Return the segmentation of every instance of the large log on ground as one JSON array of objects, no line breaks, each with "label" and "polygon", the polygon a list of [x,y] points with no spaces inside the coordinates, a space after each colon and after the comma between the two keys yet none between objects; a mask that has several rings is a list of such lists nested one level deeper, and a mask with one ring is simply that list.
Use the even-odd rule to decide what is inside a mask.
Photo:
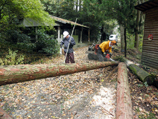
[{"label": "large log on ground", "polygon": [[126,59],[125,60],[125,61],[128,67],[132,72],[134,74],[143,82],[147,82],[149,85],[153,84],[154,80],[154,79],[153,75],[152,75],[146,71],[135,64],[130,61]]},{"label": "large log on ground", "polygon": [[43,78],[52,77],[62,75],[70,74],[78,72],[90,70],[94,69],[101,68],[112,65],[118,65],[118,62],[94,62],[92,63],[84,63],[78,64],[80,63],[66,64],[56,65],[52,64],[48,64],[32,65],[20,65],[14,66],[0,67],[0,85],[2,85],[10,83],[14,83],[26,81],[38,79]]},{"label": "large log on ground", "polygon": [[133,73],[134,74],[137,76],[138,76],[139,79],[143,82],[148,82],[146,83],[150,85],[153,84],[154,80],[153,76],[149,73],[141,68],[134,64],[132,64],[128,66],[129,68]]},{"label": "large log on ground", "polygon": [[118,81],[117,86],[117,100],[116,115],[116,119],[132,119],[133,117],[132,108],[132,104],[130,95],[130,91],[129,86],[127,72],[127,68],[125,63],[121,62],[120,64],[119,62],[118,69],[118,74],[117,83]]},{"label": "large log on ground", "polygon": [[1,107],[0,109],[0,119],[13,119],[10,115],[5,112]]}]

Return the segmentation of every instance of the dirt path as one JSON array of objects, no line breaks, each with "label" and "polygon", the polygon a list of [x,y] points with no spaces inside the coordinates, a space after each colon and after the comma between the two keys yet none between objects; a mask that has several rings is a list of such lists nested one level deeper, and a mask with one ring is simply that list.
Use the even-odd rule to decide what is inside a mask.
[{"label": "dirt path", "polygon": [[[116,99],[116,83],[117,71],[113,73],[113,75],[109,77],[109,79],[106,78],[109,74],[115,67],[109,67],[77,73],[74,74],[55,77],[26,82],[1,86],[0,87],[0,106],[7,112],[15,119],[73,119],[115,119]],[[95,62],[87,60],[87,47],[80,48],[75,51],[75,59],[76,63],[79,62]],[[49,63],[59,64],[64,63],[64,56],[59,56],[50,60]]]}]

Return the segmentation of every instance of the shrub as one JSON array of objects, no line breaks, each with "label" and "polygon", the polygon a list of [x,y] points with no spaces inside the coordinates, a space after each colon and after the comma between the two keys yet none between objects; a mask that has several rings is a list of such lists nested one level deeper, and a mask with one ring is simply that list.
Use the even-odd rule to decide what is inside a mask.
[{"label": "shrub", "polygon": [[38,29],[37,32],[38,38],[36,42],[36,48],[38,49],[35,49],[39,52],[45,53],[50,55],[54,55],[55,54],[59,51],[59,47],[58,42],[55,38],[54,40],[54,36],[52,34],[51,36],[47,34],[46,34],[44,29]]},{"label": "shrub", "polygon": [[23,64],[24,59],[24,55],[22,55],[18,56],[17,53],[19,51],[15,50],[17,51],[13,51],[9,49],[9,51],[8,55],[6,55],[4,59],[0,58],[0,65],[12,65]]}]

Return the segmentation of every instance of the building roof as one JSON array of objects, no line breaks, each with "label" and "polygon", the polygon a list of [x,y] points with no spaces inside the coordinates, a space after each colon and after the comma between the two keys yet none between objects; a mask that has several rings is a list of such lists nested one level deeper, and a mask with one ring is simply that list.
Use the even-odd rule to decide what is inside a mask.
[{"label": "building roof", "polygon": [[51,16],[54,20],[60,22],[64,24],[74,24],[72,25],[76,24],[77,26],[86,27],[84,28],[88,28],[90,27],[77,23],[75,23],[75,22],[64,19],[54,16]]},{"label": "building roof", "polygon": [[[47,26],[47,23],[45,23],[43,24],[37,21],[30,18],[24,18],[22,22],[19,26],[31,27],[36,26],[43,26],[43,25]],[[74,24],[72,25],[76,24],[76,26],[85,27],[85,28],[89,28],[90,27],[77,23],[75,23],[75,22],[60,18],[59,17],[51,16],[53,20],[57,21],[58,23],[55,22],[54,26],[60,26],[59,22],[60,23],[65,24]]]},{"label": "building roof", "polygon": [[158,0],[150,0],[148,1],[143,3],[136,6],[135,5],[135,9],[139,10],[143,12],[145,12],[145,11],[153,8],[158,7]]}]

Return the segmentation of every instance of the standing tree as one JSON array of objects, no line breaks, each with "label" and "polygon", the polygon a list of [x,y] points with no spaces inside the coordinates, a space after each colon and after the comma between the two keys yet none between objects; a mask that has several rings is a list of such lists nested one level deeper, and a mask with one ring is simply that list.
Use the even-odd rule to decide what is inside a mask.
[{"label": "standing tree", "polygon": [[[142,32],[143,28],[142,28],[144,20],[144,15],[141,11],[137,10],[136,12],[137,12],[136,24],[135,27],[136,25],[135,30],[135,41],[134,46],[138,51],[139,45],[139,34]],[[145,2],[146,1],[148,0],[138,0],[136,4],[141,4]]]},{"label": "standing tree", "polygon": [[9,27],[10,26],[17,25],[18,21],[24,18],[31,18],[41,23],[46,23],[51,26],[52,26],[54,22],[51,18],[47,12],[45,12],[41,3],[39,0],[8,0],[1,0],[0,5],[0,22],[1,28],[0,30],[2,30]]},{"label": "standing tree", "polygon": [[104,4],[106,5],[105,9],[107,9],[105,10],[110,12],[107,12],[107,15],[112,18],[117,20],[118,24],[123,27],[124,31],[123,29],[124,33],[124,38],[125,48],[124,46],[125,58],[126,56],[127,47],[126,36],[126,32],[131,24],[131,21],[134,20],[135,13],[134,10],[135,10],[134,7],[136,0],[116,0],[118,1],[114,0],[106,0]]}]

